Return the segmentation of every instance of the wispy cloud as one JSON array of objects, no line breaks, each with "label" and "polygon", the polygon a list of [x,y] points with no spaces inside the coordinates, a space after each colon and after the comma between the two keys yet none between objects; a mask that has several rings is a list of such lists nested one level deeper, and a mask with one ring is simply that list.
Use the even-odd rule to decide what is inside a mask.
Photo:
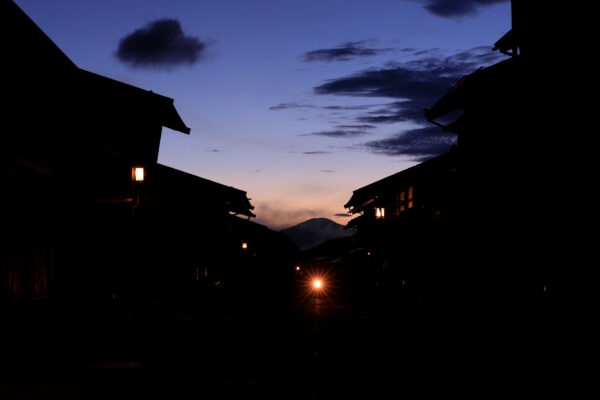
[{"label": "wispy cloud", "polygon": [[335,214],[334,215],[334,216],[339,217],[349,217],[352,215],[348,213],[337,213]]},{"label": "wispy cloud", "polygon": [[320,131],[306,134],[302,134],[298,136],[321,136],[335,138],[347,138],[360,136],[371,133],[366,130],[334,130],[332,131]]},{"label": "wispy cloud", "polygon": [[479,12],[481,8],[495,4],[508,2],[510,0],[415,0],[424,4],[424,8],[430,13],[434,15],[447,18],[450,17],[475,16]]},{"label": "wispy cloud", "polygon": [[316,106],[297,103],[295,102],[291,102],[289,103],[281,103],[277,105],[269,107],[270,110],[274,110],[274,111],[291,109],[296,108],[316,108]]},{"label": "wispy cloud", "polygon": [[304,151],[306,152],[302,152],[302,154],[309,155],[318,155],[331,154],[331,152],[327,151]]},{"label": "wispy cloud", "polygon": [[358,57],[370,57],[386,53],[395,49],[391,48],[378,48],[366,47],[369,41],[358,41],[354,42],[347,42],[337,47],[313,50],[305,53],[299,57],[305,62],[309,62],[322,61],[327,62],[342,61],[349,61]]},{"label": "wispy cloud", "polygon": [[337,127],[341,129],[351,129],[362,130],[373,129],[377,127],[374,125],[363,124],[361,125],[338,125]]},{"label": "wispy cloud", "polygon": [[366,110],[374,105],[338,105],[320,106],[312,104],[305,104],[293,102],[289,103],[281,103],[277,105],[269,107],[270,110],[276,111],[280,110],[297,109],[314,109],[336,111],[347,111]]},{"label": "wispy cloud", "polygon": [[401,132],[391,137],[379,140],[371,141],[362,144],[358,146],[363,148],[372,153],[390,156],[397,156],[401,155],[408,156],[417,161],[423,161],[447,151],[456,143],[456,135],[446,132],[435,126],[420,128]]},{"label": "wispy cloud", "polygon": [[[455,136],[436,127],[429,127],[424,117],[424,110],[430,107],[446,93],[461,77],[474,71],[479,67],[493,64],[504,58],[501,54],[491,51],[491,47],[477,47],[464,51],[460,51],[445,56],[439,49],[423,52],[421,57],[404,62],[387,63],[383,68],[365,70],[352,75],[330,80],[314,88],[314,93],[318,95],[329,95],[373,98],[377,97],[397,99],[373,110],[354,116],[355,121],[359,124],[377,125],[405,122],[428,127],[408,130],[384,139],[360,144],[356,146],[378,154],[391,155],[406,155],[422,159],[438,154],[452,145]],[[343,135],[344,129],[313,133],[334,137],[349,137],[353,134]]]},{"label": "wispy cloud", "polygon": [[180,22],[176,19],[159,19],[138,29],[121,39],[115,55],[119,60],[135,68],[156,68],[161,69],[184,65],[192,65],[205,57],[208,44],[195,37],[186,35],[181,28]]}]

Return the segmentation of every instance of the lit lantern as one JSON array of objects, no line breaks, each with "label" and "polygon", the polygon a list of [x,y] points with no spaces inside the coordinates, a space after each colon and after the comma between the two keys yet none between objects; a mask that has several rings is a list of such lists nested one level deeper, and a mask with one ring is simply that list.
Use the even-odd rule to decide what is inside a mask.
[{"label": "lit lantern", "polygon": [[133,170],[133,180],[137,182],[143,182],[144,180],[144,168],[142,167],[134,167]]}]

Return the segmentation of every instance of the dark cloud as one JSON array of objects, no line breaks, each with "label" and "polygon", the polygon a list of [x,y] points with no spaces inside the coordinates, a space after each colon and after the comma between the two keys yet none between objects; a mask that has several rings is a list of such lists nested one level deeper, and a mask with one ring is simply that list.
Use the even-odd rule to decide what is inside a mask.
[{"label": "dark cloud", "polygon": [[[432,106],[463,76],[473,72],[480,67],[493,64],[504,58],[500,53],[491,51],[491,47],[477,47],[469,50],[456,52],[450,55],[445,55],[438,49],[421,53],[425,56],[401,63],[387,63],[384,68],[366,70],[350,76],[330,80],[314,88],[315,94],[360,97],[384,97],[398,100],[384,104],[376,109],[356,116],[355,122],[372,125],[408,122],[423,126],[428,124],[424,117],[424,110]],[[453,144],[454,136],[436,127],[428,127],[404,132],[390,138],[365,143],[358,146],[378,154],[393,155],[407,155],[423,160],[446,150]]]},{"label": "dark cloud", "polygon": [[355,119],[359,122],[369,124],[391,123],[413,121],[424,123],[423,110],[430,107],[457,81],[464,71],[458,70],[456,65],[442,65],[418,68],[408,65],[398,65],[393,68],[373,70],[368,70],[353,76],[332,80],[315,88],[315,93],[334,95],[397,98],[402,100],[391,104],[384,108],[361,115]]},{"label": "dark cloud", "polygon": [[331,154],[331,152],[327,151],[305,151],[307,152],[303,152],[303,154],[308,155],[316,155]]},{"label": "dark cloud", "polygon": [[360,146],[373,153],[392,156],[407,155],[418,161],[423,161],[447,151],[456,143],[456,135],[444,131],[437,127],[433,126],[406,131],[389,138],[364,143]]},{"label": "dark cloud", "polygon": [[275,106],[268,107],[269,109],[274,111],[292,109],[321,109],[333,111],[345,111],[347,110],[352,111],[361,110],[365,110],[373,106],[371,105],[356,105],[352,106],[344,105],[319,106],[311,104],[302,104],[294,102],[288,103],[281,103]]},{"label": "dark cloud", "polygon": [[338,125],[337,127],[341,129],[349,129],[360,130],[373,129],[377,127],[374,125],[363,124],[361,125]]},{"label": "dark cloud", "polygon": [[357,105],[355,106],[323,106],[322,108],[326,110],[341,111],[348,110],[352,111],[359,110],[365,110],[373,106],[369,105]]},{"label": "dark cloud", "polygon": [[314,133],[299,135],[302,136],[320,136],[336,138],[342,138],[362,136],[362,135],[371,133],[365,130],[334,130],[332,131],[328,131],[312,132]]},{"label": "dark cloud", "polygon": [[351,76],[330,80],[323,84],[314,88],[315,94],[328,94],[367,97],[383,97],[405,99],[436,96],[442,92],[449,89],[448,85],[452,84],[463,75],[472,72],[479,66],[483,64],[489,64],[500,59],[497,52],[492,52],[491,47],[477,47],[470,50],[458,52],[449,56],[432,56],[420,58],[403,63],[391,62],[386,64],[385,68],[367,70]]},{"label": "dark cloud", "polygon": [[348,213],[337,213],[335,214],[334,215],[334,216],[339,217],[349,217],[352,215]]},{"label": "dark cloud", "polygon": [[510,0],[416,0],[425,4],[424,7],[429,13],[442,17],[451,17],[472,16],[476,15],[480,8],[499,3],[505,3]]},{"label": "dark cloud", "polygon": [[161,19],[150,23],[121,39],[115,55],[121,61],[134,67],[157,68],[168,68],[181,65],[192,65],[205,57],[207,44],[194,37],[185,35],[177,19]]},{"label": "dark cloud", "polygon": [[[410,121],[423,122],[423,117],[424,109],[431,107],[432,103],[436,101],[439,97],[433,96],[424,96],[421,98],[416,97],[414,98],[396,102],[390,103],[387,106],[356,117],[356,121],[368,124],[385,124]],[[450,89],[449,85],[446,89]]]},{"label": "dark cloud", "polygon": [[348,61],[357,57],[368,57],[386,53],[393,50],[393,48],[373,48],[365,47],[366,41],[358,41],[356,42],[347,42],[338,47],[325,49],[320,49],[307,52],[302,55],[301,59],[306,62],[323,61],[327,62],[340,61]]},{"label": "dark cloud", "polygon": [[283,110],[297,108],[316,108],[316,106],[312,105],[301,104],[293,102],[289,103],[281,103],[275,106],[272,106],[268,108],[271,110],[275,110],[275,111],[279,110]]}]

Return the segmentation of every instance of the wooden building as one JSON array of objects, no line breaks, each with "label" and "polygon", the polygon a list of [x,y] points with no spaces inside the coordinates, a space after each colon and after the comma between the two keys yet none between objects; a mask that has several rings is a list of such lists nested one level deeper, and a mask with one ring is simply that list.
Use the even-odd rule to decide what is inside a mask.
[{"label": "wooden building", "polygon": [[136,186],[131,171],[156,164],[162,126],[185,133],[190,132],[175,110],[172,99],[80,69],[12,2],[2,2],[3,15],[10,23],[3,26],[5,37],[10,37],[5,52],[11,61],[5,75],[6,98],[3,143],[0,155],[3,191],[2,201],[3,227],[7,241],[3,243],[2,260],[2,296],[9,299],[32,299],[58,295],[72,298],[94,296],[97,288],[106,286],[101,282],[123,267],[128,242],[131,236],[131,210],[136,204]]},{"label": "wooden building", "polygon": [[4,83],[6,98],[0,154],[1,212],[4,237],[0,262],[0,295],[3,302],[24,303],[47,298],[73,304],[104,303],[132,297],[148,291],[175,293],[201,276],[217,275],[240,262],[243,241],[256,252],[258,247],[278,246],[274,232],[242,219],[254,217],[246,192],[198,177],[157,163],[162,126],[186,134],[191,133],[176,111],[173,99],[80,69],[11,1],[2,1],[2,16],[11,23],[2,25],[4,37],[8,38],[5,53],[9,58]]},{"label": "wooden building", "polygon": [[[578,125],[571,103],[557,108],[561,101],[556,96],[570,97],[578,88],[558,84],[555,80],[569,61],[552,50],[569,35],[552,34],[552,19],[545,19],[546,15],[557,15],[558,7],[537,8],[522,1],[513,1],[513,29],[496,42],[493,49],[505,53],[509,58],[494,65],[479,69],[463,77],[443,96],[424,113],[427,120],[457,135],[457,147],[450,152],[356,190],[346,207],[362,215],[353,220],[378,257],[375,268],[393,270],[397,278],[387,282],[406,282],[404,270],[409,266],[420,279],[420,295],[425,296],[440,304],[459,303],[463,309],[525,310],[548,302],[559,293],[565,300],[564,287],[580,246],[574,238],[576,220],[571,212],[557,212],[555,198],[564,189],[581,201],[585,198],[580,191],[588,185],[581,181],[587,168],[576,168],[577,162],[570,152],[574,143],[569,140],[569,120]],[[421,198],[421,186],[427,187],[426,196]]]},{"label": "wooden building", "polygon": [[149,170],[148,177],[140,186],[140,197],[138,206],[134,209],[135,245],[137,251],[135,272],[129,281],[138,290],[159,290],[162,296],[195,296],[204,290],[224,289],[228,294],[240,297],[249,289],[259,294],[258,288],[272,283],[271,288],[277,288],[275,282],[290,261],[291,243],[284,235],[249,220],[255,216],[246,192],[159,164]]},{"label": "wooden building", "polygon": [[357,239],[363,249],[363,262],[368,264],[371,271],[368,275],[363,271],[362,274],[374,280],[371,285],[376,287],[379,294],[389,301],[430,300],[437,297],[436,293],[443,284],[442,272],[448,269],[448,237],[456,208],[455,204],[460,176],[459,169],[458,149],[453,149],[449,152],[355,190],[345,207],[353,214],[358,215],[348,223],[348,226],[356,226],[358,230]]}]

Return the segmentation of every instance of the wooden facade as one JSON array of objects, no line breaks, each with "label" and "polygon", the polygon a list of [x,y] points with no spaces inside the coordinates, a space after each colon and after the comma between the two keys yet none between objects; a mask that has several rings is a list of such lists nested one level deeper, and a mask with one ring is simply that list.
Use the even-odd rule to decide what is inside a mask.
[{"label": "wooden facade", "polygon": [[2,15],[10,21],[8,47],[4,52],[12,57],[5,75],[6,99],[3,123],[3,144],[0,150],[0,180],[3,192],[0,207],[4,236],[0,264],[0,293],[3,302],[20,303],[49,299],[73,304],[108,303],[149,291],[176,293],[202,276],[227,268],[221,266],[238,264],[242,240],[266,247],[276,234],[242,219],[254,217],[246,192],[157,164],[162,126],[187,134],[191,132],[177,113],[173,99],[80,69],[12,1],[2,1]]},{"label": "wooden facade", "polygon": [[[549,34],[550,20],[539,19],[538,12],[523,2],[513,2],[513,30],[499,40],[493,48],[509,56],[506,60],[464,76],[443,96],[425,112],[426,119],[457,135],[457,146],[450,152],[356,190],[346,207],[360,216],[352,221],[378,258],[373,268],[388,271],[383,275],[395,277],[381,281],[395,287],[392,293],[410,281],[411,272],[418,280],[418,296],[430,299],[438,304],[458,304],[464,309],[524,310],[554,301],[557,295],[565,300],[567,278],[577,256],[573,249],[581,247],[568,232],[575,232],[573,213],[557,213],[552,204],[558,187],[585,187],[580,180],[584,171],[573,167],[577,163],[567,151],[572,144],[567,139],[566,122],[576,120],[569,104],[557,111],[557,95],[571,93],[571,89],[560,88],[552,83],[567,62],[553,53],[555,36]],[[444,118],[459,111],[461,116],[449,122]],[[557,166],[559,154],[564,157],[565,163]],[[551,7],[541,13],[557,11]],[[564,143],[564,153],[559,143]]]}]

